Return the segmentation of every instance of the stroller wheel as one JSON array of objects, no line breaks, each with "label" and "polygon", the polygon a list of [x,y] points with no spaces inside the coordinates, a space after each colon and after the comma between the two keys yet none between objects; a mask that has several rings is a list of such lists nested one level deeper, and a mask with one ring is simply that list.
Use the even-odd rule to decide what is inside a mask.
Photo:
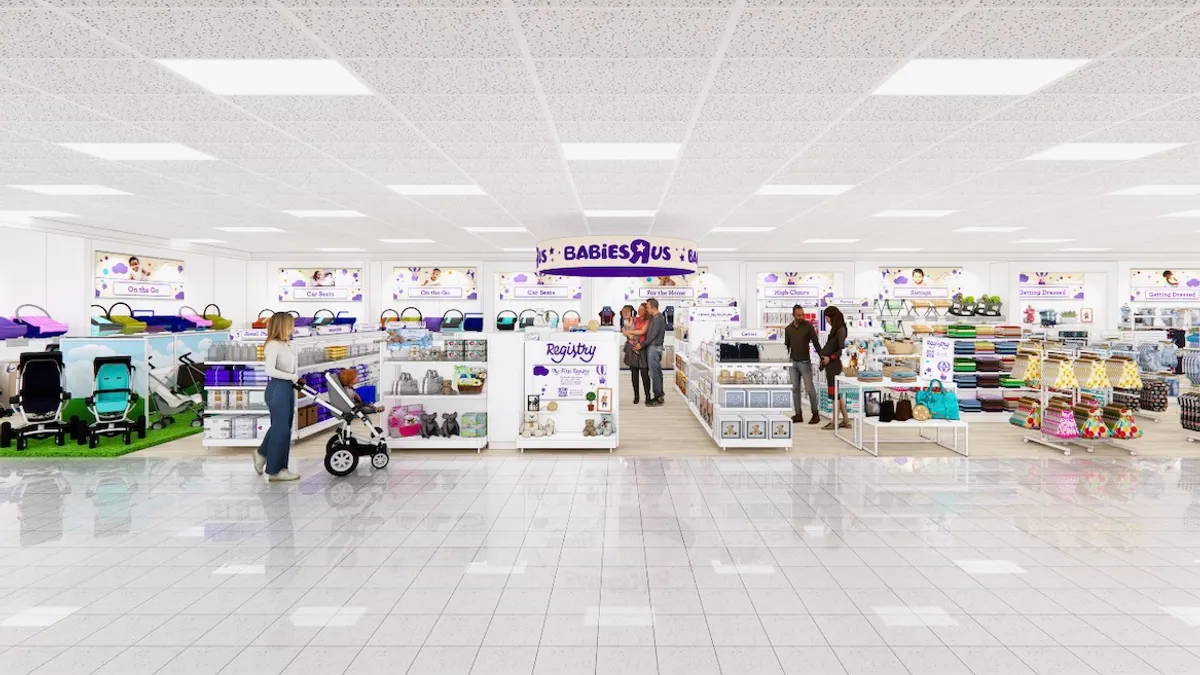
[{"label": "stroller wheel", "polygon": [[55,442],[57,446],[65,446],[66,436],[64,431],[60,431],[55,434]]},{"label": "stroller wheel", "polygon": [[79,440],[84,431],[84,426],[78,416],[72,416],[69,421],[68,426],[69,437],[74,440]]},{"label": "stroller wheel", "polygon": [[27,448],[28,444],[28,439],[24,436],[18,435],[16,439],[16,449],[19,451],[23,451]]},{"label": "stroller wheel", "polygon": [[190,426],[195,428],[199,428],[203,426],[203,420],[197,417],[191,421]]},{"label": "stroller wheel", "polygon": [[0,447],[10,447],[12,440],[12,426],[10,422],[0,423]]},{"label": "stroller wheel", "polygon": [[132,437],[133,433],[132,430],[126,430],[123,435],[124,444],[128,445],[132,443]]},{"label": "stroller wheel", "polygon": [[160,430],[165,426],[161,420],[155,422],[151,424],[150,429],[155,430]]},{"label": "stroller wheel", "polygon": [[326,455],[324,464],[327,471],[331,474],[340,477],[348,475],[354,472],[357,467],[358,461],[358,457],[351,451],[343,446],[339,446],[335,449]]},{"label": "stroller wheel", "polygon": [[386,452],[377,452],[372,455],[371,463],[375,469],[382,469],[386,467],[390,460],[390,455]]},{"label": "stroller wheel", "polygon": [[99,446],[100,440],[99,435],[95,433],[91,433],[89,436],[88,443],[89,449],[95,449]]},{"label": "stroller wheel", "polygon": [[164,423],[164,427],[174,425],[175,421],[176,421],[174,417],[170,416],[169,416],[165,419]]}]

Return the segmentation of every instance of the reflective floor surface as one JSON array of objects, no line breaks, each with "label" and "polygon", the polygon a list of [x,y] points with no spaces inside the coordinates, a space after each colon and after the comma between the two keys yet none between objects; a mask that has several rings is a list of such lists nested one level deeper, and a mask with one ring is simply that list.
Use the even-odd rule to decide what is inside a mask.
[{"label": "reflective floor surface", "polygon": [[132,459],[0,463],[0,674],[424,674],[951,675],[1197,675],[1200,662],[1200,460],[1056,459],[1029,460],[708,458],[685,460],[603,458],[395,458],[388,470],[333,480],[312,460],[303,460],[301,484],[267,485],[252,473],[248,461]]}]

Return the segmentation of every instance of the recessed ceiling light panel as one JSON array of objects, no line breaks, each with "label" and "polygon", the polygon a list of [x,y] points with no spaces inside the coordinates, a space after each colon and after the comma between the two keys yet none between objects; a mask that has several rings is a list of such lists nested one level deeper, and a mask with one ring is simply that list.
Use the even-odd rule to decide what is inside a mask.
[{"label": "recessed ceiling light panel", "polygon": [[183,145],[175,143],[59,143],[60,146],[102,159],[117,161],[214,161],[216,158]]},{"label": "recessed ceiling light panel", "polygon": [[1108,194],[1116,196],[1191,196],[1200,195],[1200,185],[1188,184],[1165,184],[1163,185],[1141,185],[1116,191]]},{"label": "recessed ceiling light panel", "polygon": [[1165,214],[1161,217],[1178,218],[1200,218],[1200,210],[1187,210]]},{"label": "recessed ceiling light panel", "polygon": [[1181,147],[1186,143],[1081,143],[1065,143],[1034,154],[1025,159],[1032,161],[1130,161],[1140,159]]},{"label": "recessed ceiling light panel", "polygon": [[388,185],[390,189],[402,195],[409,196],[486,196],[485,192],[480,186],[472,184],[460,184],[458,185]]},{"label": "recessed ceiling light panel", "polygon": [[773,231],[775,227],[759,226],[740,227],[726,226],[716,227],[711,230],[712,233],[765,233]]},{"label": "recessed ceiling light panel", "polygon": [[131,193],[99,185],[77,185],[58,184],[54,185],[12,185],[8,187],[40,194],[54,196],[113,196],[130,195]]},{"label": "recessed ceiling light panel", "polygon": [[352,210],[283,210],[284,213],[298,217],[307,218],[366,218],[365,214]]},{"label": "recessed ceiling light panel", "polygon": [[880,218],[939,218],[947,216],[957,212],[957,210],[917,209],[892,209],[878,212],[873,216]]},{"label": "recessed ceiling light panel", "polygon": [[436,243],[435,240],[424,238],[384,238],[379,240],[380,242],[390,244],[432,244]]},{"label": "recessed ceiling light panel", "polygon": [[952,231],[959,233],[1010,233],[1026,229],[1023,227],[1001,226],[970,226],[966,227],[958,228]]},{"label": "recessed ceiling light panel", "polygon": [[874,95],[909,96],[1022,96],[1031,94],[1088,63],[1087,59],[982,59],[914,59],[904,65],[875,91]]},{"label": "recessed ceiling light panel", "polygon": [[652,210],[584,210],[584,216],[588,218],[633,218],[654,217],[657,211]]},{"label": "recessed ceiling light panel", "polygon": [[677,159],[681,146],[677,143],[562,143],[565,158],[570,161],[672,161]]},{"label": "recessed ceiling light panel", "polygon": [[788,184],[772,184],[762,186],[754,194],[758,196],[816,196],[839,195],[853,189],[854,185],[810,185]]},{"label": "recessed ceiling light panel", "polygon": [[1017,240],[1013,243],[1022,244],[1040,244],[1063,243],[1074,241],[1074,238],[1030,238],[1026,239]]},{"label": "recessed ceiling light panel", "polygon": [[370,90],[348,70],[335,60],[325,59],[159,59],[158,63],[200,86],[218,95],[283,96],[360,96],[371,95]]}]

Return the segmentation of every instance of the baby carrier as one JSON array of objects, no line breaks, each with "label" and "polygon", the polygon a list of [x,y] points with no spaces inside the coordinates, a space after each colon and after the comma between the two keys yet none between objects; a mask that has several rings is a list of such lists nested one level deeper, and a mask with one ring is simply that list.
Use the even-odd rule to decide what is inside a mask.
[{"label": "baby carrier", "polygon": [[25,450],[30,438],[53,436],[56,444],[62,446],[68,433],[74,435],[74,420],[70,423],[64,422],[62,416],[65,405],[70,397],[66,390],[62,351],[51,351],[22,353],[19,358],[16,392],[11,401],[15,415],[20,419],[20,426],[14,426],[9,422],[0,423],[0,447],[10,447],[15,438],[18,450]]},{"label": "baby carrier", "polygon": [[[107,356],[95,358],[93,363],[94,381],[93,394],[85,400],[94,420],[88,429],[87,438],[89,449],[99,447],[101,436],[122,435],[124,444],[131,444],[133,431],[137,431],[139,438],[145,438],[145,420],[144,415],[135,420],[130,417],[139,396],[133,390],[133,366],[131,356]],[[79,438],[80,445],[84,439],[82,433]]]}]

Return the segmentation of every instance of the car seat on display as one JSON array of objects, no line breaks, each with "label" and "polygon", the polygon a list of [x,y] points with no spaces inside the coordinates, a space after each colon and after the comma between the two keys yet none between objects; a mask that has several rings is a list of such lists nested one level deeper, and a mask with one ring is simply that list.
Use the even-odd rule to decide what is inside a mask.
[{"label": "car seat on display", "polygon": [[[126,303],[122,302],[118,302],[113,304],[107,311],[106,318],[120,326],[120,333],[124,335],[130,335],[147,332],[147,324],[132,316],[133,309]],[[130,313],[126,315],[114,315],[113,310],[119,306],[124,306]]]},{"label": "car seat on display", "polygon": [[[203,309],[203,317],[212,322],[212,328],[215,330],[228,330],[232,325],[232,321],[222,316],[220,308],[214,303],[211,303]],[[211,313],[209,311],[210,308],[216,311]]]},{"label": "car seat on display", "polygon": [[204,330],[212,327],[212,322],[199,315],[194,308],[186,305],[180,308],[178,314],[188,325],[186,330]]},{"label": "car seat on display", "polygon": [[503,310],[496,315],[496,328],[500,331],[514,331],[518,318],[517,312],[511,310]]},{"label": "car seat on display", "polygon": [[446,333],[459,332],[463,332],[463,325],[465,318],[465,314],[457,309],[449,309],[443,315],[441,322],[441,332]]},{"label": "car seat on display", "polygon": [[[275,312],[269,309],[263,309],[258,314],[256,318],[250,326],[254,329],[266,329],[270,318]],[[266,316],[263,316],[265,312]]]}]

